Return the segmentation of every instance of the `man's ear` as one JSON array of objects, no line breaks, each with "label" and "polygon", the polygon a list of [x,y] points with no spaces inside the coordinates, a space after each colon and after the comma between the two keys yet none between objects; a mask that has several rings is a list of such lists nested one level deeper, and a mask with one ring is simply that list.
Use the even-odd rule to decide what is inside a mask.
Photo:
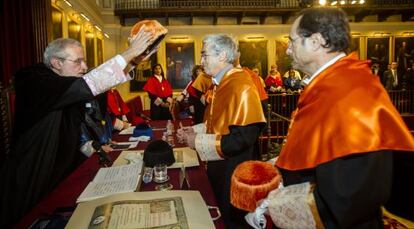
[{"label": "man's ear", "polygon": [[223,51],[218,54],[218,58],[221,62],[225,62],[227,57],[226,52]]},{"label": "man's ear", "polygon": [[62,68],[62,62],[57,58],[52,58],[50,61],[52,68],[59,70]]},{"label": "man's ear", "polygon": [[311,42],[312,47],[314,51],[318,50],[320,48],[325,48],[322,46],[326,44],[326,41],[320,33],[315,33],[313,34],[309,37]]}]

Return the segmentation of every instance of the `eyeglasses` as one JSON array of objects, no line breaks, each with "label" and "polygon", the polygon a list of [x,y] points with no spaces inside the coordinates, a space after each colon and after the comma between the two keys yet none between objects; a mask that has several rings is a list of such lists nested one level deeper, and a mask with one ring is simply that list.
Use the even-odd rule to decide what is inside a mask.
[{"label": "eyeglasses", "polygon": [[295,38],[293,38],[289,36],[288,38],[290,43],[293,43],[300,38],[302,37],[299,36]]},{"label": "eyeglasses", "polygon": [[61,60],[65,60],[70,61],[78,65],[81,65],[82,63],[87,64],[86,60],[83,58],[79,58],[75,60],[73,60],[65,58],[57,57],[57,58]]},{"label": "eyeglasses", "polygon": [[203,51],[202,50],[201,57],[203,59],[209,56],[215,56],[212,54],[207,54]]}]

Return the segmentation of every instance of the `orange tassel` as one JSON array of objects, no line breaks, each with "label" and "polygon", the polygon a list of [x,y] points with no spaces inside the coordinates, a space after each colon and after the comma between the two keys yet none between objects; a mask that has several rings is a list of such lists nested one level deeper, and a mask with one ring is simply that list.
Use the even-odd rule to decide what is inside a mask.
[{"label": "orange tassel", "polygon": [[260,161],[246,161],[237,166],[237,167],[233,173],[231,180],[231,189],[230,198],[231,204],[237,208],[247,211],[254,211],[256,208],[256,203],[267,196],[269,192],[277,188],[279,185],[281,178],[281,176],[276,167],[268,163]]}]

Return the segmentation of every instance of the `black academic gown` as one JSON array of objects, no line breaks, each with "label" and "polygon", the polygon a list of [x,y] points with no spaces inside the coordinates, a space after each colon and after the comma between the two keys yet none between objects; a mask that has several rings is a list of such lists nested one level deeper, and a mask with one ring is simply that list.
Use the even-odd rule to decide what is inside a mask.
[{"label": "black academic gown", "polygon": [[237,165],[245,161],[257,159],[258,151],[256,143],[261,131],[264,127],[264,123],[259,123],[255,124],[251,124],[246,126],[232,126],[229,128],[230,134],[222,136],[221,143],[221,147],[222,153],[226,156],[226,160],[214,161],[209,161],[207,164],[207,173],[225,223],[228,228],[250,228],[244,219],[244,215],[248,213],[237,209],[230,204],[230,193],[231,177]]},{"label": "black academic gown", "polygon": [[203,122],[204,120],[205,106],[200,100],[202,94],[203,93],[196,89],[194,89],[197,93],[197,97],[192,96],[190,93],[189,98],[190,103],[194,106],[194,124],[198,124]]},{"label": "black academic gown", "polygon": [[80,135],[80,123],[82,116],[80,105],[80,101],[93,98],[92,93],[84,80],[78,77],[61,77],[42,64],[33,66],[23,69],[15,74],[16,108],[13,138],[13,149],[2,170],[2,175],[5,175],[1,191],[2,204],[0,221],[6,226],[14,224],[44,196],[50,191],[77,166],[82,155],[78,150]]},{"label": "black academic gown", "polygon": [[[383,228],[382,213],[378,206],[386,202],[390,194],[390,189],[392,181],[392,172],[393,168],[391,151],[383,151],[371,152],[343,157],[319,165],[313,169],[294,171],[279,169],[281,172],[284,186],[306,182],[311,182],[316,184],[314,192],[313,191],[318,212],[325,228],[365,228],[369,229],[378,228]],[[362,199],[365,204],[363,205],[359,204]],[[358,193],[354,190],[362,190]],[[380,179],[381,183],[376,182]]]}]

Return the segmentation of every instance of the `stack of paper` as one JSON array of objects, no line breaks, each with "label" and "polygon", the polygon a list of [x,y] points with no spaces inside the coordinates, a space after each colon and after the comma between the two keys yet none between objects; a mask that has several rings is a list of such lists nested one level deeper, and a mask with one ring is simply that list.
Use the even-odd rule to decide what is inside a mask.
[{"label": "stack of paper", "polygon": [[141,160],[141,163],[136,163],[128,165],[106,168],[101,168],[98,172],[94,179],[88,185],[82,193],[77,199],[77,203],[80,202],[87,201],[99,198],[118,193],[134,192],[137,188],[140,178],[140,174],[142,170],[143,164]]}]

